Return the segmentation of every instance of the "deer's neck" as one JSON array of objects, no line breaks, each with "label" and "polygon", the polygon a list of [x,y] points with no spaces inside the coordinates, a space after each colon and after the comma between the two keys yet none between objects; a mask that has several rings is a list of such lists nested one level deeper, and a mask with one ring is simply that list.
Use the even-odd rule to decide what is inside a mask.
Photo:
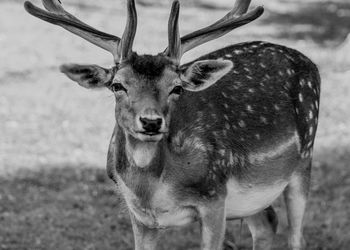
[{"label": "deer's neck", "polygon": [[129,171],[135,172],[140,172],[155,177],[159,177],[163,174],[166,177],[169,171],[173,174],[178,168],[180,172],[193,170],[198,171],[198,168],[205,168],[207,164],[207,149],[205,144],[201,140],[194,136],[187,136],[181,131],[175,135],[171,142],[165,138],[158,142],[143,142],[136,139],[129,135],[125,135],[125,154],[129,167]]}]

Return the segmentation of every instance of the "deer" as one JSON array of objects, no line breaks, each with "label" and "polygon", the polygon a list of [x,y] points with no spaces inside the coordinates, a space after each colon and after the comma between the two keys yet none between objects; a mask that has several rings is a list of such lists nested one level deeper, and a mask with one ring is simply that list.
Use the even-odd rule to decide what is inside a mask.
[{"label": "deer", "polygon": [[277,216],[272,207],[274,200],[283,195],[287,211],[290,249],[299,250],[305,247],[303,236],[303,221],[309,190],[313,148],[318,122],[320,94],[320,76],[316,65],[303,54],[291,48],[262,41],[256,41],[234,44],[214,51],[182,65],[181,58],[188,51],[228,33],[255,20],[263,14],[264,8],[259,6],[249,10],[250,0],[236,0],[232,10],[213,24],[181,37],[178,24],[180,5],[178,0],[173,0],[168,25],[168,47],[156,55],[139,55],[132,49],[137,26],[137,14],[134,0],[127,0],[127,20],[125,29],[121,38],[100,31],[84,23],[64,9],[59,0],[42,0],[45,10],[27,1],[24,5],[27,12],[36,17],[63,28],[112,54],[114,60],[111,69],[93,65],[64,64],[59,69],[69,78],[88,89],[107,88],[115,95],[115,125],[109,146],[107,158],[107,173],[125,201],[130,217],[136,250],[155,250],[163,230],[199,222],[201,229],[201,250],[217,250],[222,248],[227,220],[243,219],[247,224],[252,236],[254,250],[271,249],[276,231]]}]

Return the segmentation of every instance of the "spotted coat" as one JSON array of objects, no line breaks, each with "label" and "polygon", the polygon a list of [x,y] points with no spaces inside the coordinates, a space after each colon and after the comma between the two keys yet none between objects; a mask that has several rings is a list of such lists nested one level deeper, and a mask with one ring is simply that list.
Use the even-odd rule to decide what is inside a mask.
[{"label": "spotted coat", "polygon": [[[230,46],[201,57],[196,60],[215,59],[224,59],[232,61],[234,65],[231,71],[215,84],[207,89],[199,92],[184,92],[179,98],[170,123],[168,141],[162,143],[170,144],[159,147],[161,150],[146,171],[131,167],[123,149],[125,139],[122,131],[116,129],[114,139],[118,142],[117,151],[109,152],[109,159],[115,158],[118,162],[108,169],[112,178],[114,169],[120,174],[125,182],[141,200],[142,206],[146,206],[157,187],[152,188],[153,183],[162,175],[162,180],[175,186],[180,200],[186,197],[202,199],[215,196],[219,193],[225,192],[225,183],[232,176],[246,185],[270,183],[288,177],[295,170],[289,167],[297,164],[300,159],[310,159],[317,126],[320,86],[320,80],[317,68],[311,61],[299,52],[289,48],[264,42],[251,42]],[[295,155],[292,149],[289,154],[264,157],[263,153],[273,145],[282,144],[281,148],[289,147],[288,140],[298,137],[299,146]],[[191,62],[182,66],[180,70],[185,69]],[[165,149],[171,149],[170,155]]]},{"label": "spotted coat", "polygon": [[[214,183],[223,182],[232,175],[243,178],[249,169],[254,169],[254,164],[248,156],[278,143],[282,143],[296,133],[300,143],[299,154],[301,158],[310,158],[317,128],[318,119],[320,88],[320,77],[316,66],[306,57],[297,51],[283,46],[262,42],[251,42],[230,46],[203,56],[195,60],[214,59],[221,58],[232,61],[234,65],[230,73],[229,73],[213,86],[201,92],[186,92],[179,101],[177,108],[174,112],[182,115],[174,115],[171,124],[171,131],[174,137],[180,130],[184,138],[196,135],[209,145],[208,150],[209,159],[211,159],[209,177]],[[184,68],[192,62],[182,66]]]}]

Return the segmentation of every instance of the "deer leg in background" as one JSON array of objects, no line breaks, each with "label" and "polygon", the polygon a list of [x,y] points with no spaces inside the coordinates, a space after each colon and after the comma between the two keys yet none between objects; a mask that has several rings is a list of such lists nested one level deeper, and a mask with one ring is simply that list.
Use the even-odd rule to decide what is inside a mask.
[{"label": "deer leg in background", "polygon": [[137,250],[155,250],[160,233],[158,229],[150,228],[149,228],[142,224],[136,221],[136,220],[132,214],[130,214],[131,222],[134,235],[134,239],[135,245],[134,249]]},{"label": "deer leg in background", "polygon": [[225,204],[224,200],[222,200],[204,207],[200,208],[199,211],[201,219],[202,245],[201,250],[221,250],[223,244],[225,233],[226,224],[225,209]]},{"label": "deer leg in background", "polygon": [[268,208],[260,212],[245,219],[247,223],[253,239],[253,250],[267,250],[272,248],[273,237],[276,232],[277,228],[277,217],[272,207],[268,207]]},{"label": "deer leg in background", "polygon": [[302,233],[303,220],[307,199],[309,188],[311,168],[311,162],[308,167],[301,173],[299,175],[295,175],[291,180],[285,191],[284,195],[287,209],[288,222],[289,226],[289,245],[292,250],[300,250],[305,248],[305,242]]}]

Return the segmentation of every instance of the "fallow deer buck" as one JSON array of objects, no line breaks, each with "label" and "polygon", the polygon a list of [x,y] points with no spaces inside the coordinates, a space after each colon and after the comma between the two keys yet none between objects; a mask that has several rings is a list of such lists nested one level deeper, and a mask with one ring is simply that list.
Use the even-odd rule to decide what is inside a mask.
[{"label": "fallow deer buck", "polygon": [[117,185],[128,206],[134,233],[136,250],[155,249],[159,233],[165,228],[184,225],[200,220],[202,233],[202,249],[211,250],[221,249],[227,219],[244,218],[252,234],[254,249],[270,249],[275,229],[273,211],[271,205],[283,192],[286,200],[290,233],[289,238],[291,250],[303,249],[302,223],[308,193],[313,145],[317,126],[320,90],[320,79],[317,67],[306,57],[293,49],[260,41],[237,44],[212,52],[184,65],[180,64],[181,56],[191,49],[225,34],[258,18],[263,12],[262,6],[248,11],[250,0],[237,0],[233,9],[225,17],[209,26],[180,38],[178,25],[179,11],[179,2],[175,0],[172,6],[168,27],[168,48],[158,55],[139,55],[132,51],[132,47],[137,25],[137,17],[134,0],[128,0],[127,5],[128,14],[126,28],[121,38],[94,29],[64,10],[59,0],[42,0],[47,12],[26,1],[25,8],[30,14],[61,27],[112,53],[115,63],[110,70],[94,65],[82,65],[70,64],[61,66],[61,71],[85,88],[106,87],[114,93],[116,102],[115,114],[116,123],[109,147],[107,166],[108,175]]}]

